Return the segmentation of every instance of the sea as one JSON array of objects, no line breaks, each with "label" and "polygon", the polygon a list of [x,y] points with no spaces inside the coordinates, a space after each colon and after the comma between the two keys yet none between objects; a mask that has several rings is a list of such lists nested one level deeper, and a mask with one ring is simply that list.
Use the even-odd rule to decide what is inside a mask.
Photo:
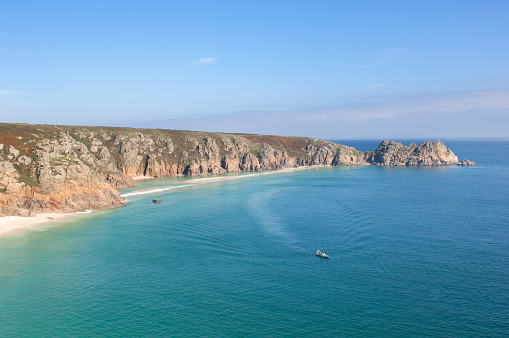
[{"label": "sea", "polygon": [[[509,139],[443,140],[460,158],[475,161],[479,165],[417,168],[395,167],[325,167],[302,170],[227,175],[219,179],[183,177],[138,181],[139,187],[120,191],[130,202],[125,207],[104,211],[96,211],[16,232],[0,238],[0,337],[509,337]],[[380,141],[343,140],[338,142],[364,150],[374,150]],[[316,249],[329,254],[329,259],[316,257]],[[406,144],[422,140],[401,140]],[[150,203],[154,199],[162,200],[160,204]]]}]

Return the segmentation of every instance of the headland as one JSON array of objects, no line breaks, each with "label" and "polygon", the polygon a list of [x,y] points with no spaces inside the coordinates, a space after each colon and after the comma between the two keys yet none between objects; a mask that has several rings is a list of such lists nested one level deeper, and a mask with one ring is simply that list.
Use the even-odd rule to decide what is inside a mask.
[{"label": "headland", "polygon": [[[227,173],[254,172],[299,168],[310,166],[358,166],[363,165],[416,167],[421,166],[469,165],[474,163],[467,160],[459,161],[457,156],[440,141],[404,145],[398,142],[383,140],[375,150],[366,152],[359,151],[352,147],[314,138],[267,135],[210,133],[194,131],[147,129],[16,124],[0,124],[0,217],[11,216],[30,217],[29,222],[38,214],[71,213],[94,209],[106,209],[126,205],[126,200],[116,190],[135,186],[135,180],[162,177],[222,175]],[[42,221],[55,216],[43,216]]]}]

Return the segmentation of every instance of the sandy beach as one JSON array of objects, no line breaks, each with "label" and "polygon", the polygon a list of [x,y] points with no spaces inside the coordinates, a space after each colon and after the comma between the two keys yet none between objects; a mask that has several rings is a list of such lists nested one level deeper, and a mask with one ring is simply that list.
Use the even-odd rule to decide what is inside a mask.
[{"label": "sandy beach", "polygon": [[[269,175],[289,172],[302,170],[313,169],[324,167],[323,165],[316,165],[314,166],[304,166],[293,168],[288,168],[273,170],[268,170],[257,172],[244,172],[243,171],[244,175],[232,176],[216,175],[218,176],[196,178],[185,181],[185,183],[193,183],[214,181],[227,180],[231,180],[240,179],[257,176],[264,175]],[[153,178],[152,176],[148,178]]]},{"label": "sandy beach", "polygon": [[46,213],[40,214],[34,217],[8,216],[4,217],[0,217],[0,237],[15,230],[26,228],[30,228],[32,226],[54,221],[70,215],[74,215],[77,213]]},{"label": "sandy beach", "polygon": [[[282,169],[278,170],[253,173],[245,175],[233,176],[224,176],[202,177],[186,181],[185,184],[167,187],[159,187],[136,190],[130,193],[121,195],[125,197],[127,196],[152,193],[181,188],[197,184],[217,181],[242,179],[262,175],[268,175],[294,171],[303,170],[322,167],[323,166],[302,166],[304,167]],[[76,215],[79,213],[45,213],[32,217],[10,216],[0,217],[0,237],[15,230],[26,228],[57,220],[69,216]],[[150,176],[137,176],[132,178],[135,180],[141,180],[155,178]]]},{"label": "sandy beach", "polygon": [[132,178],[133,181],[142,180],[151,179],[156,177],[150,176],[135,176],[133,177]]},{"label": "sandy beach", "polygon": [[218,176],[194,178],[186,181],[181,182],[182,184],[167,186],[155,187],[135,190],[128,193],[121,194],[122,197],[127,197],[137,195],[141,195],[154,193],[177,189],[189,187],[194,185],[210,183],[221,181],[234,180],[245,179],[258,176],[265,175],[270,175],[289,172],[303,170],[321,168],[325,167],[322,165],[316,165],[312,166],[305,166],[294,168],[288,168],[268,171],[256,172],[249,173],[244,175],[230,176],[218,175]]}]

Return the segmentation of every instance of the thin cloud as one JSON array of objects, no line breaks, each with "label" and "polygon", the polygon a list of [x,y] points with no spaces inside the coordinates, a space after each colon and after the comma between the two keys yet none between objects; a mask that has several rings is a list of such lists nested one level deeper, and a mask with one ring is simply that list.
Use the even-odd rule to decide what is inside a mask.
[{"label": "thin cloud", "polygon": [[13,94],[19,94],[22,92],[10,90],[0,90],[0,95]]},{"label": "thin cloud", "polygon": [[398,98],[392,97],[388,97],[384,100],[373,103],[364,103],[360,102],[354,107],[345,108],[341,107],[325,110],[303,112],[298,115],[307,116],[306,121],[310,117],[318,116],[315,120],[323,120],[326,114],[331,121],[364,121],[395,118],[403,115],[433,113],[456,113],[467,112],[475,110],[481,111],[486,110],[509,110],[509,90],[505,89],[499,90],[471,91],[463,91],[427,94],[403,97]]},{"label": "thin cloud", "polygon": [[191,64],[194,65],[203,65],[212,64],[216,62],[218,60],[215,58],[207,57],[209,58],[202,58],[199,60]]},{"label": "thin cloud", "polygon": [[438,135],[453,137],[480,137],[507,136],[509,116],[509,89],[469,91],[456,91],[395,97],[391,96],[379,97],[375,103],[370,97],[329,109],[292,111],[256,111],[236,113],[228,115],[204,116],[197,118],[172,119],[165,122],[173,128],[193,130],[293,135],[313,135],[317,137],[387,137],[391,135],[412,137]]}]

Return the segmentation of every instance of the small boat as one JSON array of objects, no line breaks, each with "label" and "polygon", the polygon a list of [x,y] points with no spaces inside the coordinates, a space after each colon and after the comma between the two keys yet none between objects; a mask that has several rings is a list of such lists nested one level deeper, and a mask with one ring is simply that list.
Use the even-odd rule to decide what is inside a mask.
[{"label": "small boat", "polygon": [[327,254],[323,253],[319,250],[316,251],[316,256],[324,258],[329,259],[329,256]]}]

